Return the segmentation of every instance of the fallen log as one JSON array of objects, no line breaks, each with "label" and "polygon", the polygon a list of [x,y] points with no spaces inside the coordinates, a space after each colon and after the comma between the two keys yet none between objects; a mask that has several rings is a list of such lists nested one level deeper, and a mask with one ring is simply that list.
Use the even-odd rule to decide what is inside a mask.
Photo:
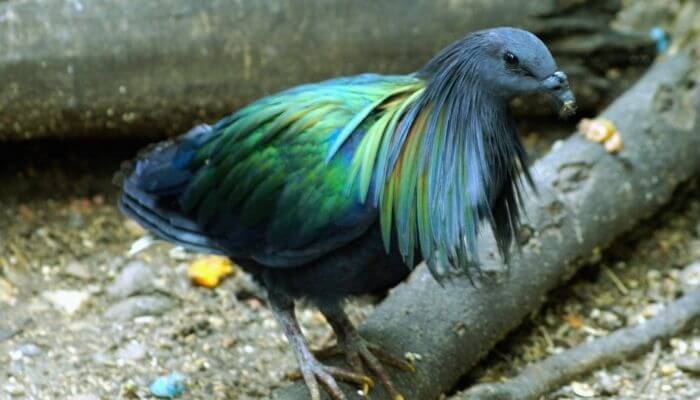
[{"label": "fallen log", "polygon": [[[554,146],[551,152],[535,163],[533,170],[539,194],[527,196],[525,207],[528,221],[521,233],[522,253],[515,255],[508,272],[497,258],[493,239],[484,238],[481,248],[485,271],[494,271],[497,282],[482,281],[480,287],[474,287],[466,277],[455,277],[440,287],[424,267],[414,272],[410,280],[394,290],[361,327],[361,333],[386,349],[397,353],[412,352],[421,355],[416,374],[396,373],[394,378],[400,391],[409,399],[434,399],[449,389],[500,340],[543,302],[548,292],[572,276],[579,266],[596,257],[611,241],[654,213],[670,199],[678,186],[700,171],[700,134],[700,86],[696,83],[700,76],[695,57],[680,54],[660,59],[640,81],[603,112],[600,117],[612,120],[622,135],[624,149],[616,155],[608,153],[600,144],[591,142],[578,133]],[[280,400],[305,399],[308,394],[302,384],[276,391],[273,398]],[[386,399],[387,395],[378,386],[372,392],[372,399]]]},{"label": "fallen log", "polygon": [[[12,0],[0,4],[0,140],[63,136],[67,137],[140,135],[154,137],[184,132],[197,121],[212,122],[260,96],[300,83],[362,72],[407,73],[421,67],[437,50],[470,31],[496,25],[522,25],[543,37],[552,47],[563,68],[569,72],[581,107],[591,109],[614,97],[625,81],[606,78],[609,71],[630,67],[643,67],[652,57],[652,46],[647,38],[613,32],[609,26],[620,7],[620,1],[563,1],[527,2],[516,0],[418,0],[407,3],[403,0],[309,0],[241,1],[137,0],[75,1]],[[551,109],[523,101],[518,106],[531,114]]]}]

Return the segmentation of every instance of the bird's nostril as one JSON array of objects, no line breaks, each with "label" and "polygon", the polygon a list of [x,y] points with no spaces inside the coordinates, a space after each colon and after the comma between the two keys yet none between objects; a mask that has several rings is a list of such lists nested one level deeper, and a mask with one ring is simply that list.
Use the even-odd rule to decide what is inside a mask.
[{"label": "bird's nostril", "polygon": [[567,76],[564,72],[560,71],[556,71],[547,77],[543,82],[544,87],[548,90],[553,91],[561,91],[567,89],[569,84]]},{"label": "bird's nostril", "polygon": [[567,82],[567,77],[565,73],[560,71],[558,71],[553,74],[553,75],[559,83],[563,84]]}]

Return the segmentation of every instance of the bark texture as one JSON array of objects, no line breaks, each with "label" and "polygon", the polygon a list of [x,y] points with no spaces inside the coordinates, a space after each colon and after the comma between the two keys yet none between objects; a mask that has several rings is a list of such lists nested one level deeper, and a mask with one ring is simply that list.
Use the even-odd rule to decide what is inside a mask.
[{"label": "bark texture", "polygon": [[[95,1],[73,0],[13,0],[0,3],[0,118],[0,140],[63,136],[67,137],[136,135],[156,137],[184,132],[198,121],[212,122],[259,97],[296,84],[360,72],[405,73],[418,69],[440,48],[474,30],[501,25],[515,25],[531,29],[547,41],[570,76],[582,107],[591,109],[612,97],[625,82],[607,78],[609,71],[632,66],[644,66],[652,52],[648,39],[611,32],[609,25],[620,6],[618,1],[593,1],[554,0],[531,2],[516,0],[232,0],[115,0]],[[518,107],[529,113],[549,112],[550,107],[540,107],[538,102],[522,102]]]},{"label": "bark texture", "polygon": [[[414,272],[410,280],[393,291],[360,329],[363,335],[395,353],[413,352],[421,355],[416,374],[395,373],[395,381],[406,399],[435,399],[442,393],[451,389],[461,376],[531,312],[541,305],[549,291],[569,278],[579,266],[596,257],[611,241],[654,213],[670,199],[678,186],[700,171],[700,134],[700,89],[696,58],[681,54],[660,59],[641,80],[599,116],[612,121],[621,133],[625,148],[617,155],[607,153],[600,144],[587,141],[579,133],[554,146],[551,152],[535,163],[533,172],[540,194],[527,197],[525,208],[529,221],[521,233],[522,253],[515,256],[507,272],[496,256],[495,247],[491,238],[485,238],[481,245],[485,271],[492,271],[496,278],[481,281],[480,288],[473,287],[465,277],[455,277],[440,287],[424,267]],[[302,384],[276,391],[274,398],[279,400],[304,399],[309,394]],[[374,387],[372,399],[387,399],[381,388]]]}]

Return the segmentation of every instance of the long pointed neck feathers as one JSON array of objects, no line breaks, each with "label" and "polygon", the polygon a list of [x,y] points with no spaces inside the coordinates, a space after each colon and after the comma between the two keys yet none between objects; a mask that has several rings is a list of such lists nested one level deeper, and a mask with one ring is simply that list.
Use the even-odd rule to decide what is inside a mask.
[{"label": "long pointed neck feathers", "polygon": [[486,91],[479,82],[474,59],[460,46],[451,46],[441,52],[416,76],[424,80],[425,84],[407,91],[394,91],[381,101],[370,106],[372,110],[346,130],[350,133],[360,127],[367,128],[353,159],[349,188],[357,191],[361,201],[371,201],[379,210],[383,239],[388,252],[394,233],[401,254],[408,265],[413,266],[417,247],[435,276],[441,275],[448,266],[468,267],[478,265],[477,244],[481,220],[489,220],[501,254],[507,256],[515,231],[519,224],[522,184],[520,173],[523,169],[528,182],[532,183],[526,167],[526,155],[517,134],[517,130],[506,101]]}]

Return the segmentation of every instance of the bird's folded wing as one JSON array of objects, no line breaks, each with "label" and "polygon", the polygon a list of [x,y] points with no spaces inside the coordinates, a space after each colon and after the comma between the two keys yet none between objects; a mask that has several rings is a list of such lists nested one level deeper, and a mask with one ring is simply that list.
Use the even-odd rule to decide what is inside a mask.
[{"label": "bird's folded wing", "polygon": [[176,162],[194,173],[178,201],[182,212],[187,215],[231,255],[250,257],[269,267],[291,267],[309,262],[355,239],[370,227],[377,219],[377,209],[348,187],[353,156],[363,135],[376,117],[363,114],[394,94],[416,89],[417,78],[402,76],[362,75],[298,87],[260,100],[218,123],[211,138],[194,146],[184,140]]}]

